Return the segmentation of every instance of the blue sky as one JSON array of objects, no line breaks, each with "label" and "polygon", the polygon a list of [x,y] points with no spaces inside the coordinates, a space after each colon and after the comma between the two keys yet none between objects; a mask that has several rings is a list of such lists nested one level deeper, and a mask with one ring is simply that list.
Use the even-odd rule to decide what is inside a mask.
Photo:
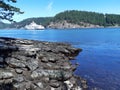
[{"label": "blue sky", "polygon": [[120,14],[120,0],[17,0],[17,3],[16,4],[12,4],[15,6],[21,8],[21,10],[25,12],[24,14],[20,15],[15,15],[14,18],[15,21],[20,21],[27,18],[34,17],[44,17],[53,16],[58,13],[66,10],[75,10],[90,11],[104,13],[109,13]]}]

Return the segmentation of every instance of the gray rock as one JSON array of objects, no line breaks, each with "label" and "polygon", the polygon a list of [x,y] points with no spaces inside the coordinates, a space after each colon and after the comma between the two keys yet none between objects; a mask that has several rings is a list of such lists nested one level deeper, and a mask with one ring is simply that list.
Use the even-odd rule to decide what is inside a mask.
[{"label": "gray rock", "polygon": [[45,70],[40,69],[33,71],[31,75],[32,78],[34,79],[44,77],[48,77],[52,79],[61,80],[66,80],[72,77],[72,73],[70,72],[68,72],[60,70]]},{"label": "gray rock", "polygon": [[49,61],[54,63],[58,60],[56,58],[52,57],[51,58],[50,56]]},{"label": "gray rock", "polygon": [[24,78],[22,76],[18,77],[20,76],[17,77],[13,79],[14,81],[15,82],[20,83],[24,81]]},{"label": "gray rock", "polygon": [[52,51],[50,47],[46,46],[45,46],[41,49],[48,52],[51,52]]},{"label": "gray rock", "polygon": [[6,59],[6,63],[11,67],[16,68],[25,68],[26,65],[24,64],[25,62],[19,60],[14,58],[10,58],[10,57]]},{"label": "gray rock", "polygon": [[[31,83],[31,88],[29,89],[33,90],[37,90],[37,86],[35,84]],[[39,88],[38,87],[38,89],[39,89]]]},{"label": "gray rock", "polygon": [[86,84],[88,82],[86,80],[82,79],[81,82],[82,84]]},{"label": "gray rock", "polygon": [[0,80],[0,84],[2,85],[3,84],[5,80],[1,79],[3,80]]},{"label": "gray rock", "polygon": [[7,79],[3,80],[4,82],[1,83],[4,84],[2,83],[6,84],[9,84],[13,82],[13,79]]},{"label": "gray rock", "polygon": [[14,77],[13,73],[8,71],[1,71],[0,69],[0,79],[10,79]]},{"label": "gray rock", "polygon": [[22,74],[23,72],[23,70],[18,68],[14,70],[17,72],[15,73]]},{"label": "gray rock", "polygon": [[37,56],[37,58],[41,60],[44,56],[45,57],[43,53],[38,53]]},{"label": "gray rock", "polygon": [[35,57],[36,56],[36,52],[32,51],[27,51],[26,54],[28,57]]},{"label": "gray rock", "polygon": [[55,80],[51,80],[50,82],[50,86],[54,88],[56,88],[60,87],[60,83],[59,82]]},{"label": "gray rock", "polygon": [[32,83],[33,82],[29,81],[25,83],[25,88],[24,89],[28,90],[32,90],[31,87]]},{"label": "gray rock", "polygon": [[42,82],[39,82],[35,84],[41,89],[45,88],[44,87]]},{"label": "gray rock", "polygon": [[49,69],[53,67],[52,64],[48,63],[46,65]]},{"label": "gray rock", "polygon": [[88,87],[86,84],[82,84],[82,88],[85,89],[89,88]]},{"label": "gray rock", "polygon": [[13,90],[25,90],[25,83],[16,83],[14,84],[13,85]]},{"label": "gray rock", "polygon": [[13,84],[13,89],[11,90],[33,90],[31,88],[31,84],[33,83],[30,82],[23,82],[21,83],[17,83]]},{"label": "gray rock", "polygon": [[29,59],[31,59],[25,56],[21,55],[20,55],[16,53],[17,54],[16,56],[15,54],[11,56],[17,59],[25,62]]},{"label": "gray rock", "polygon": [[71,67],[72,71],[75,71],[77,67],[77,65],[72,65],[72,69]]},{"label": "gray rock", "polygon": [[72,66],[71,67],[70,63],[66,62],[64,62],[61,67],[61,69],[66,70],[70,70]]},{"label": "gray rock", "polygon": [[43,80],[43,81],[47,83],[49,82],[50,78],[49,77],[45,77],[41,79]]},{"label": "gray rock", "polygon": [[38,68],[39,65],[37,60],[35,59],[31,59],[26,62],[26,66],[32,71],[33,71]]},{"label": "gray rock", "polygon": [[44,57],[40,60],[43,62],[48,62],[48,58],[46,57]]},{"label": "gray rock", "polygon": [[3,79],[1,80],[0,81],[0,85],[2,85],[5,84],[3,85],[9,84],[13,82],[13,79]]}]

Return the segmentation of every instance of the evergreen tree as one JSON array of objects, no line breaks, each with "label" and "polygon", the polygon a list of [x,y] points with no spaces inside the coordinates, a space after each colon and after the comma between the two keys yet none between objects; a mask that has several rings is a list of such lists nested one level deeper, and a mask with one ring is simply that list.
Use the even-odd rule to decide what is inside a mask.
[{"label": "evergreen tree", "polygon": [[20,9],[14,6],[10,5],[10,2],[14,3],[18,2],[15,0],[0,0],[0,19],[4,20],[13,21],[13,19],[12,18],[15,13],[21,14],[24,13],[20,11]]}]

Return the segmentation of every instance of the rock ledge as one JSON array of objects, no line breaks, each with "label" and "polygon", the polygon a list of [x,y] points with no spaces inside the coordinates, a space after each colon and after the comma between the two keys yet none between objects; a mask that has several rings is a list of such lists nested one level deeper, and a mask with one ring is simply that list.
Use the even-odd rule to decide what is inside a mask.
[{"label": "rock ledge", "polygon": [[[7,38],[1,37],[0,40],[0,90],[80,90],[83,88],[78,85],[81,85],[83,83],[77,83],[78,78],[77,78],[73,75],[74,69],[75,71],[75,66],[71,66],[73,65],[69,62],[69,60],[74,59],[75,56],[78,55],[81,50],[82,49],[77,49],[68,44],[60,43],[45,42],[29,40],[21,39]],[[79,80],[81,80],[80,77]]]}]

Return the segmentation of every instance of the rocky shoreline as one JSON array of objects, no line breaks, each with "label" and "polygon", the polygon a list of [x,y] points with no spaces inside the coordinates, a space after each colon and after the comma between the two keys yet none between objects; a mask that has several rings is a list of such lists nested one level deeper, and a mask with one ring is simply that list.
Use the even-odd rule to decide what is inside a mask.
[{"label": "rocky shoreline", "polygon": [[81,90],[86,88],[87,87],[86,82],[85,80],[80,78],[80,77],[75,76],[73,73],[76,68],[77,65],[72,65],[69,61],[69,60],[73,60],[75,56],[79,54],[82,50],[80,49],[75,48],[68,44],[61,43],[57,43],[47,42],[37,41],[21,39],[8,38],[0,37],[0,90]]},{"label": "rocky shoreline", "polygon": [[96,25],[88,23],[80,22],[80,24],[78,24],[70,23],[65,20],[63,21],[55,22],[51,22],[47,27],[47,28],[58,29],[73,29],[86,28],[103,28],[103,26]]}]

